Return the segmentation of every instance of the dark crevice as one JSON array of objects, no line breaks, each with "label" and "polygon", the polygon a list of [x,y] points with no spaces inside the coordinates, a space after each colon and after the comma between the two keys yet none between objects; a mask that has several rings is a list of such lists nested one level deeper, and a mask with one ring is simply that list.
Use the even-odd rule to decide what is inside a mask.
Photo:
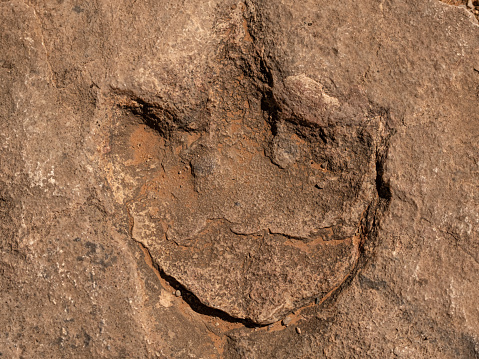
[{"label": "dark crevice", "polygon": [[163,111],[164,115],[163,119],[158,118],[156,114],[152,113],[152,107],[137,98],[137,101],[139,105],[138,107],[124,107],[132,113],[137,116],[141,118],[146,125],[156,131],[165,138],[169,138],[172,131],[172,124],[174,121],[173,115],[167,112],[168,111]]},{"label": "dark crevice", "polygon": [[389,201],[391,199],[392,195],[389,183],[386,182],[384,178],[384,162],[385,164],[384,158],[378,157],[376,161],[376,189],[379,197],[381,198]]},{"label": "dark crevice", "polygon": [[321,306],[329,306],[335,303],[335,302],[343,292],[366,266],[373,257],[374,255],[374,249],[377,246],[379,238],[379,224],[390,203],[390,198],[386,198],[378,197],[375,201],[370,204],[362,221],[360,231],[360,240],[358,260],[346,278],[336,290],[335,289],[325,301],[321,303]]},{"label": "dark crevice", "polygon": [[379,198],[387,200],[388,202],[391,200],[392,194],[389,182],[385,178],[386,163],[389,146],[390,137],[394,134],[394,130],[388,130],[388,133],[378,147],[376,151],[376,188]]},{"label": "dark crevice", "polygon": [[174,115],[174,114],[167,110],[150,104],[138,98],[133,99],[139,106],[125,106],[123,107],[133,114],[141,118],[144,123],[149,127],[156,131],[163,137],[168,139],[173,131],[178,128],[178,121]]},{"label": "dark crevice", "polygon": [[392,129],[388,129],[387,134],[379,146],[376,152],[376,184],[377,198],[370,203],[360,224],[360,239],[358,260],[346,278],[340,286],[334,290],[331,294],[325,301],[321,303],[321,306],[328,306],[333,304],[344,290],[345,290],[374,257],[376,248],[379,240],[379,232],[380,222],[389,208],[392,197],[392,192],[389,184],[385,179],[385,166],[389,149],[389,140],[395,131]]},{"label": "dark crevice", "polygon": [[149,259],[162,278],[173,288],[181,292],[181,297],[191,308],[191,309],[197,313],[208,316],[218,318],[229,323],[239,323],[248,328],[254,328],[263,326],[256,323],[249,319],[236,318],[221,310],[210,307],[202,303],[197,296],[187,289],[177,280],[173,277],[165,273],[163,269],[155,262],[148,248],[138,241],[137,242],[149,256]]},{"label": "dark crevice", "polygon": [[126,96],[130,101],[125,104],[121,104],[118,100],[118,106],[137,117],[147,126],[160,134],[164,139],[170,139],[172,134],[176,131],[187,132],[200,132],[205,130],[206,126],[206,121],[196,118],[204,116],[189,116],[184,113],[180,113],[174,109],[168,108],[158,103],[151,103],[141,98],[129,91],[123,91],[112,89],[112,91],[115,95]]},{"label": "dark crevice", "polygon": [[271,69],[268,67],[264,59],[260,59],[259,65],[259,69],[260,73],[263,77],[264,78],[264,82],[271,88],[273,88],[274,84],[274,80]]},{"label": "dark crevice", "polygon": [[271,127],[272,132],[274,136],[277,134],[277,125],[279,117],[279,113],[281,110],[279,105],[275,98],[272,90],[265,90],[261,99],[261,110],[266,114],[267,120]]}]

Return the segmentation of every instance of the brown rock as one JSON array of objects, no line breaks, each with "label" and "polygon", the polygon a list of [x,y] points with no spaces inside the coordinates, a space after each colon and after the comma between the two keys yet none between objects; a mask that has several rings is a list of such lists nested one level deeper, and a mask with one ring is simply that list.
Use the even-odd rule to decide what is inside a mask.
[{"label": "brown rock", "polygon": [[[0,355],[7,358],[156,357],[172,358],[195,357],[256,358],[353,357],[475,358],[479,354],[478,263],[479,89],[479,40],[477,23],[470,12],[435,1],[285,2],[256,0],[241,2],[88,2],[78,5],[62,1],[14,1],[0,1],[0,225],[0,325]],[[301,329],[287,330],[278,323],[301,307]]]}]

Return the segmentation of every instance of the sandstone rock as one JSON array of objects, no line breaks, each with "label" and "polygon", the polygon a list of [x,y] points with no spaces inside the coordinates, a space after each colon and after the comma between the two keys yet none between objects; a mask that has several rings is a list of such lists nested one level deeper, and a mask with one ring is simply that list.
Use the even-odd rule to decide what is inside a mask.
[{"label": "sandstone rock", "polygon": [[[51,357],[56,358],[101,357],[175,358],[194,357],[257,358],[356,357],[473,358],[479,356],[478,272],[479,74],[479,42],[477,22],[471,12],[436,1],[312,1],[290,2],[268,1],[119,2],[18,1],[0,1],[0,148],[0,264],[1,308],[0,355],[9,358]],[[283,327],[280,322],[285,318],[295,326]]]}]

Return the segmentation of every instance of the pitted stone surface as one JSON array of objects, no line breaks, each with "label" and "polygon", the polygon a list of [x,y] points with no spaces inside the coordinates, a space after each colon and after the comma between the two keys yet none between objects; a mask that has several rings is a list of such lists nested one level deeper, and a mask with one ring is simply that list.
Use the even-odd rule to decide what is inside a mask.
[{"label": "pitted stone surface", "polygon": [[0,328],[0,356],[7,358],[307,358],[476,358],[479,354],[479,265],[478,130],[479,69],[478,2],[463,0],[356,0],[134,1],[0,0]]}]

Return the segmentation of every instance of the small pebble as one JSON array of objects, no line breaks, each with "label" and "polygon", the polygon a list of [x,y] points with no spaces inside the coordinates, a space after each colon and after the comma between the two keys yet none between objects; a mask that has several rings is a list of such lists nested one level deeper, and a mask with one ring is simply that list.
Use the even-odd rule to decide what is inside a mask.
[{"label": "small pebble", "polygon": [[316,297],[315,302],[316,305],[320,303],[320,299],[318,297],[317,299]]},{"label": "small pebble", "polygon": [[296,327],[296,332],[299,334],[301,334],[301,329],[298,327]]},{"label": "small pebble", "polygon": [[288,326],[292,320],[292,318],[291,317],[287,317],[282,320],[282,324],[285,326]]},{"label": "small pebble", "polygon": [[267,327],[268,331],[272,329],[273,328],[273,324],[268,325],[268,329]]},{"label": "small pebble", "polygon": [[174,294],[175,294],[176,297],[180,297],[181,295],[181,291],[180,290],[176,290]]}]

